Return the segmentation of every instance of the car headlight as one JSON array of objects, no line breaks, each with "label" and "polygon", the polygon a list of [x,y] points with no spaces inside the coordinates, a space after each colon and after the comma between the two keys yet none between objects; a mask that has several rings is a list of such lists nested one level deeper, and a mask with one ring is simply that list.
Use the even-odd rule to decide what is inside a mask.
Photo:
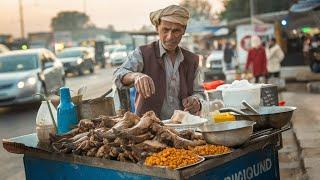
[{"label": "car headlight", "polygon": [[84,61],[80,58],[78,58],[76,62],[78,63],[76,64],[80,64]]},{"label": "car headlight", "polygon": [[206,68],[210,68],[210,63],[206,63]]},{"label": "car headlight", "polygon": [[28,86],[32,86],[35,85],[37,81],[36,77],[28,77],[27,79],[20,81],[17,83],[17,87],[20,89],[25,88],[23,87],[30,85]]},{"label": "car headlight", "polygon": [[36,78],[34,77],[30,77],[27,79],[27,83],[30,85],[32,85],[36,84]]},{"label": "car headlight", "polygon": [[23,81],[19,81],[21,82],[18,82],[17,87],[20,89],[24,88],[25,84]]}]

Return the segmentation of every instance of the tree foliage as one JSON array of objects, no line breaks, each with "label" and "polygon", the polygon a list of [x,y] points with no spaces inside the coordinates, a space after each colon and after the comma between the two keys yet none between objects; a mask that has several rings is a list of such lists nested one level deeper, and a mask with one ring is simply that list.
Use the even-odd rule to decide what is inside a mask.
[{"label": "tree foliage", "polygon": [[212,18],[211,7],[210,3],[206,0],[184,0],[179,4],[182,6],[188,9],[190,13],[190,18],[195,19],[193,20],[210,19]]},{"label": "tree foliage", "polygon": [[57,16],[51,19],[51,28],[55,31],[72,31],[81,30],[90,27],[94,26],[95,25],[88,23],[91,21],[90,20],[89,16],[84,13],[75,11],[65,11],[57,13]]},{"label": "tree foliage", "polygon": [[[220,17],[223,19],[231,20],[243,18],[251,16],[250,15],[250,1],[248,0],[224,0],[225,7],[226,7],[225,11],[220,14]],[[254,8],[254,14],[259,14],[278,11],[288,10],[293,1],[294,0],[253,0]]]}]

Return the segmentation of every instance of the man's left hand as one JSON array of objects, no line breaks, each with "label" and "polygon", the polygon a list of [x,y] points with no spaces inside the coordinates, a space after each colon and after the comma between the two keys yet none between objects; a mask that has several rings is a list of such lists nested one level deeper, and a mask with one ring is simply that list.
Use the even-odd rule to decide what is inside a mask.
[{"label": "man's left hand", "polygon": [[193,96],[189,96],[189,97],[183,99],[182,102],[182,103],[184,107],[184,111],[188,111],[192,114],[194,114],[199,111],[201,106],[200,102],[198,98]]}]

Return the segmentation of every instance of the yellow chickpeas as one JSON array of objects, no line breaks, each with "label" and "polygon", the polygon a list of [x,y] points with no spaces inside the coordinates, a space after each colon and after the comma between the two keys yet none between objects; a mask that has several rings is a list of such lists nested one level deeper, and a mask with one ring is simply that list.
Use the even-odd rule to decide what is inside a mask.
[{"label": "yellow chickpeas", "polygon": [[228,153],[230,152],[230,148],[226,147],[227,146],[213,145],[207,145],[209,144],[201,146],[196,146],[196,147],[192,149],[192,152],[196,154],[201,156],[212,155],[216,155]]},{"label": "yellow chickpeas", "polygon": [[150,166],[165,166],[171,169],[176,169],[176,168],[184,166],[198,162],[200,160],[198,156],[191,151],[189,150],[180,149],[172,148],[167,148],[162,151],[158,153],[156,153],[146,158],[144,164]]}]

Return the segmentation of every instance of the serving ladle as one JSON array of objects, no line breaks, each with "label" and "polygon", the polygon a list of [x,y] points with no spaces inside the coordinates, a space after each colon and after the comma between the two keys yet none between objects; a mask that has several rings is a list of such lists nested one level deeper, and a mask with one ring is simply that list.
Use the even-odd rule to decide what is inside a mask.
[{"label": "serving ladle", "polygon": [[244,100],[242,100],[241,104],[242,102],[242,106],[243,105],[251,112],[255,115],[260,115],[260,114],[257,110]]}]

